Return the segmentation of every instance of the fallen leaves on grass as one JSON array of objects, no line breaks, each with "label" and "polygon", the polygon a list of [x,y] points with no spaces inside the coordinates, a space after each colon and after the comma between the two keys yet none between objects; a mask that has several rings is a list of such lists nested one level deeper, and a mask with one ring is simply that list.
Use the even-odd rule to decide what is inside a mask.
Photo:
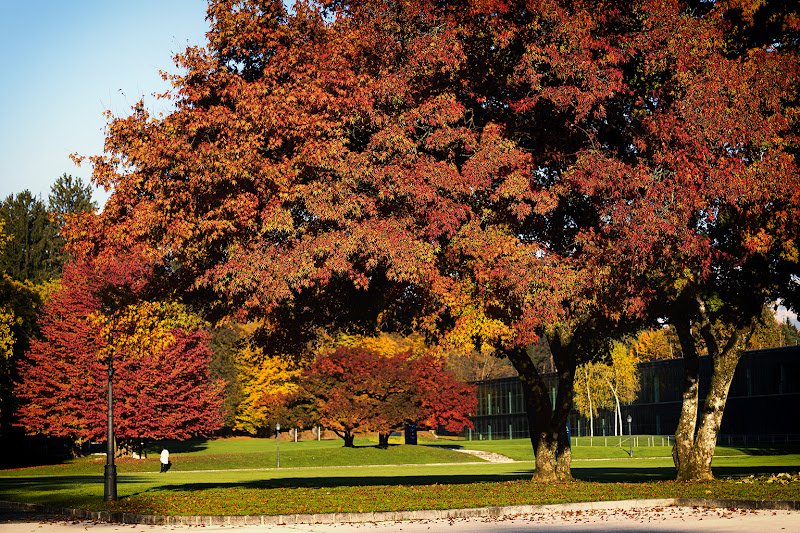
[{"label": "fallen leaves on grass", "polygon": [[769,478],[745,483],[734,481],[718,481],[703,483],[686,483],[671,481],[644,483],[618,483],[578,482],[545,484],[535,483],[526,480],[462,484],[347,486],[243,488],[222,488],[191,491],[153,491],[121,499],[114,504],[96,502],[97,509],[111,509],[146,514],[177,515],[272,515],[283,514],[386,511],[469,508],[491,506],[524,505],[638,499],[673,498],[678,497],[701,498],[712,496],[723,499],[769,499],[792,500],[800,499],[800,483],[770,483]]}]

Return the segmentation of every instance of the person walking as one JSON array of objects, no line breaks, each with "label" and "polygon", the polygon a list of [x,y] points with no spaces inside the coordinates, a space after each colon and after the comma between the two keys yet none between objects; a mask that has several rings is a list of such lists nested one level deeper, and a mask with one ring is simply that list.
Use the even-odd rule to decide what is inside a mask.
[{"label": "person walking", "polygon": [[169,457],[169,453],[167,449],[163,447],[160,457],[161,468],[160,473],[166,473],[170,466]]}]

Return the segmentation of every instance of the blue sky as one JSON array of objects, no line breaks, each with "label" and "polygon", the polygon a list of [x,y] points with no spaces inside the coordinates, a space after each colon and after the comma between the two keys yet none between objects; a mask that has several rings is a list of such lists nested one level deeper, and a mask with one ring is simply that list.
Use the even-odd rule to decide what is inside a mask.
[{"label": "blue sky", "polygon": [[[76,0],[0,0],[0,62],[3,74],[0,81],[0,200],[26,189],[46,201],[52,183],[63,173],[79,176],[88,183],[91,171],[87,162],[77,168],[68,157],[72,152],[88,156],[102,153],[106,121],[102,113],[109,109],[116,115],[127,115],[134,104],[144,96],[149,110],[164,111],[167,104],[155,103],[150,95],[168,89],[158,70],[177,72],[171,57],[191,45],[203,45],[209,28],[205,17],[207,5],[206,0]],[[102,205],[108,195],[100,189],[95,192],[95,199]]]}]

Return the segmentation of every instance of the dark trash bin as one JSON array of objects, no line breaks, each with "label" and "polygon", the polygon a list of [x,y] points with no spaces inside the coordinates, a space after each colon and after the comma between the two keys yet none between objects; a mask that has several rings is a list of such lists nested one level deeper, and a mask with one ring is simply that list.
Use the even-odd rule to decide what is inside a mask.
[{"label": "dark trash bin", "polygon": [[414,424],[410,424],[405,426],[405,444],[410,445],[417,445],[417,426]]}]

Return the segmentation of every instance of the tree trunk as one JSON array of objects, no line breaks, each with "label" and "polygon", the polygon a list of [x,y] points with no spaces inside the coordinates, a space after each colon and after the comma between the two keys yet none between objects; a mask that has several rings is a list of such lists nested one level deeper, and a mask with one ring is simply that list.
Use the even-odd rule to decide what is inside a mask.
[{"label": "tree trunk", "polygon": [[704,404],[693,448],[693,455],[689,462],[690,466],[689,471],[679,472],[678,479],[713,480],[711,465],[723,414],[734,373],[739,360],[744,350],[744,345],[741,348],[730,350],[714,358],[709,390]]},{"label": "tree trunk", "polygon": [[132,455],[136,450],[135,442],[138,442],[138,439],[128,438],[115,438],[115,457],[128,457]]},{"label": "tree trunk", "polygon": [[593,417],[594,419],[593,412],[593,405],[591,395],[591,388],[589,385],[589,376],[585,366],[584,369],[584,373],[586,380],[587,385],[586,388],[589,405],[590,437],[593,437]]},{"label": "tree trunk", "polygon": [[344,442],[343,447],[354,448],[354,435],[350,429],[346,429],[342,430],[332,429],[332,430],[338,437],[342,438]]},{"label": "tree trunk", "polygon": [[558,389],[556,397],[556,403],[553,415],[553,424],[556,430],[558,443],[556,471],[558,480],[563,481],[572,481],[571,468],[571,445],[567,431],[567,424],[569,415],[573,407],[574,399],[574,383],[577,366],[576,359],[570,348],[559,349],[557,372],[558,372]]},{"label": "tree trunk", "polygon": [[[709,390],[705,400],[698,427],[693,437],[683,433],[679,436],[676,432],[676,443],[673,454],[677,471],[678,480],[685,481],[694,480],[699,481],[714,480],[711,465],[724,410],[735,369],[743,351],[743,347],[738,349],[728,350],[713,359]],[[694,406],[696,415],[699,402],[696,396],[692,402]],[[680,429],[682,419],[679,423]]]},{"label": "tree trunk", "polygon": [[615,400],[614,407],[613,418],[614,416],[614,436],[619,436],[623,433],[622,429],[622,425],[620,405],[619,399],[616,388],[614,386],[607,376],[603,376],[610,389]]},{"label": "tree trunk", "polygon": [[524,394],[530,431],[530,437],[535,456],[535,471],[533,477],[533,481],[548,482],[572,479],[570,470],[571,462],[571,453],[566,436],[566,422],[572,403],[575,369],[574,358],[569,365],[569,358],[562,362],[554,352],[554,357],[558,362],[558,390],[555,409],[551,401],[549,392],[540,374],[524,348],[515,347],[507,351],[507,356],[519,374]]},{"label": "tree trunk", "polygon": [[[701,320],[698,325],[708,348],[709,355],[712,359],[712,369],[710,379],[710,384],[698,425],[699,395],[699,357],[691,329],[690,319],[686,318],[675,323],[684,356],[684,384],[682,409],[675,436],[675,444],[673,448],[673,457],[679,481],[705,481],[714,479],[711,466],[724,409],[737,364],[745,348],[760,315],[752,316],[746,324],[736,328],[729,338],[724,349],[720,350],[715,340],[708,320]],[[701,300],[699,304],[701,317],[704,317],[704,306]]]},{"label": "tree trunk", "polygon": [[83,453],[84,441],[82,437],[76,437],[70,439],[67,451],[68,457],[73,458],[82,457]]},{"label": "tree trunk", "polygon": [[688,316],[674,324],[681,344],[684,362],[684,373],[681,410],[675,435],[675,442],[672,452],[674,462],[679,480],[692,479],[691,459],[697,420],[697,416],[699,401],[699,358],[691,331],[691,323]]},{"label": "tree trunk", "polygon": [[532,479],[539,481],[556,481],[556,460],[557,438],[553,430],[552,417],[552,407],[546,386],[534,364],[525,349],[516,347],[507,351],[507,356],[519,374],[524,396],[530,432],[530,438],[535,457],[535,471]]},{"label": "tree trunk", "polygon": [[378,438],[379,436],[379,439],[378,448],[385,449],[389,448],[389,441],[390,433],[379,433]]},{"label": "tree trunk", "polygon": [[571,444],[569,440],[569,436],[566,430],[566,417],[564,417],[564,422],[560,425],[561,431],[558,432],[558,442],[556,472],[558,480],[563,481],[570,481],[573,479],[571,473]]}]

